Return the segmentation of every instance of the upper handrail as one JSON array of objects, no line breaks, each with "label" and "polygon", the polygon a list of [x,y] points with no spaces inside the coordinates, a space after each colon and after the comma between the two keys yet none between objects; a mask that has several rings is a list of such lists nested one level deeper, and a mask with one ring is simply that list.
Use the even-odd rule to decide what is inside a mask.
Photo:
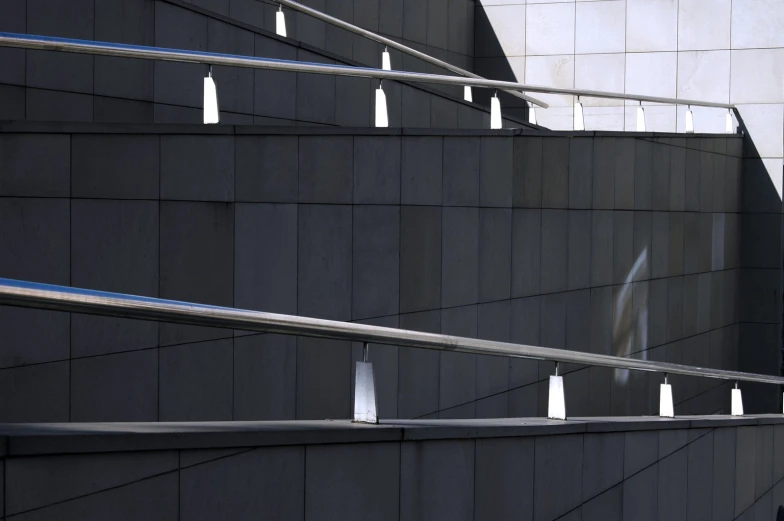
[{"label": "upper handrail", "polygon": [[0,305],[5,305],[146,320],[173,322],[183,324],[371,343],[487,355],[505,356],[568,363],[719,379],[783,385],[784,377],[732,371],[550,348],[422,332],[361,324],[294,316],[167,300],[0,278]]},{"label": "upper handrail", "polygon": [[[273,0],[273,1],[333,25],[362,36],[422,60],[466,77],[484,79],[483,77],[419,51],[380,35],[364,29],[292,0]],[[535,104],[543,108],[550,108],[547,103],[515,90],[503,89],[507,93]]]},{"label": "upper handrail", "polygon": [[303,62],[286,60],[153,47],[42,36],[0,32],[0,47],[7,47],[131,58],[229,66],[319,74],[374,78],[460,86],[471,86],[504,90],[519,90],[533,92],[650,102],[668,104],[701,106],[705,107],[735,109],[735,105],[695,100],[651,96],[531,85],[514,82],[410,72]]}]

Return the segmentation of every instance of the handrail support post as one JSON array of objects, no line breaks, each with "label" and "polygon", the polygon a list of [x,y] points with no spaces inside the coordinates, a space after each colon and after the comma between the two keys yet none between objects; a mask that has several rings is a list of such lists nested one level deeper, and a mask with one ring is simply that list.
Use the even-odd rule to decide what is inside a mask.
[{"label": "handrail support post", "polygon": [[363,350],[362,361],[356,361],[354,400],[354,422],[376,424],[378,423],[376,392],[373,367],[371,362],[369,362],[369,345],[366,341],[363,345]]}]

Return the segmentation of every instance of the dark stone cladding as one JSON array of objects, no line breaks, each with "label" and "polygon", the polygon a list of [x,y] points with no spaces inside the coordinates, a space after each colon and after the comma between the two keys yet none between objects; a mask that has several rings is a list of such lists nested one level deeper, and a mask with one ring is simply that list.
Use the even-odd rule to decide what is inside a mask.
[{"label": "dark stone cladding", "polygon": [[[746,363],[758,372],[776,371],[778,304],[760,297],[780,285],[773,225],[741,259],[742,139],[728,136],[618,133],[567,133],[524,130],[332,129],[233,126],[36,123],[0,123],[0,276],[149,296],[609,354],[624,354],[690,365],[737,369]],[[14,422],[301,420],[351,417],[353,363],[362,354],[358,344],[7,308],[0,308],[0,392],[15,399],[0,402],[0,420]],[[463,418],[544,416],[550,363],[372,345],[382,418]],[[656,413],[660,379],[653,375],[565,365],[567,412],[574,417]],[[673,377],[677,414],[706,414],[729,410],[729,383]],[[764,401],[744,384],[748,412],[780,411],[776,388],[763,386]],[[686,152],[696,153],[715,189],[711,194],[685,175]],[[697,210],[686,212],[684,204],[696,192]],[[752,218],[767,222],[777,216],[758,212]],[[741,290],[743,279],[756,291]]]},{"label": "dark stone cladding", "polygon": [[[11,0],[0,7],[0,30],[14,32],[303,61],[379,67],[382,45],[287,9],[288,39],[274,34],[275,4],[256,0],[183,1],[179,0],[73,0]],[[199,65],[2,48],[0,82],[0,120],[154,123],[197,123],[201,121],[202,80],[207,68]],[[222,117],[224,123],[250,125],[372,126],[376,82],[369,79],[314,75],[215,66],[213,74],[218,86]],[[309,5],[395,39],[468,70],[473,70],[473,0],[416,2],[408,7],[404,25],[403,3],[396,0],[317,0]],[[389,82],[384,84],[391,126],[447,128],[480,128],[489,126],[489,113],[483,105],[463,101],[462,87]],[[448,72],[392,49],[392,59],[396,69],[441,74]],[[420,5],[434,21],[421,36],[407,21]],[[506,126],[529,126],[524,113],[505,113]],[[397,17],[406,30],[385,24]]]},{"label": "dark stone cladding", "polygon": [[784,504],[784,420],[780,415],[735,417],[722,416],[663,419],[646,417],[576,418],[565,422],[537,419],[388,421],[376,426],[339,421],[92,424],[68,425],[5,425],[0,427],[2,484],[0,503],[7,517],[22,519],[236,519],[240,518],[380,520],[467,520],[530,519],[544,521],[572,519],[775,519],[779,505]]}]

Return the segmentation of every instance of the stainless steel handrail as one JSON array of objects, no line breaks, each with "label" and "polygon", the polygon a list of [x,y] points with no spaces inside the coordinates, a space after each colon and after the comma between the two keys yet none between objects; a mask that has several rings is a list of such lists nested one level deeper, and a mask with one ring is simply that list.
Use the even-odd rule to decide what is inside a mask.
[{"label": "stainless steel handrail", "polygon": [[[367,38],[427,62],[463,76],[480,79],[485,79],[481,76],[421,52],[390,39],[359,27],[297,2],[289,0],[272,0],[275,2],[313,17]],[[542,101],[524,94],[516,90],[505,90],[504,91],[514,96],[525,100],[544,108],[549,108],[548,104]]]},{"label": "stainless steel handrail", "polygon": [[0,47],[8,47],[143,59],[229,66],[319,74],[374,78],[460,86],[471,86],[504,90],[519,90],[533,92],[650,102],[668,104],[702,106],[706,107],[735,109],[734,105],[693,100],[629,94],[538,86],[513,82],[441,75],[324,64],[203,52],[71,39],[0,32]]},{"label": "stainless steel handrail", "polygon": [[783,385],[784,377],[739,372],[549,348],[413,331],[361,324],[269,313],[105,292],[0,278],[0,305],[5,305],[136,319],[171,322],[194,325],[382,344],[486,355],[506,356],[530,359],[710,378]]}]

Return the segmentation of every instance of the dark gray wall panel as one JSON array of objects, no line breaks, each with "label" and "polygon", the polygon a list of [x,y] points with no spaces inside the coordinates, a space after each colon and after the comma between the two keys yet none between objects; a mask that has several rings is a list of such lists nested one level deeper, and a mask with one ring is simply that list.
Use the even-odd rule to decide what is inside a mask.
[{"label": "dark gray wall panel", "polygon": [[714,433],[713,467],[712,492],[712,510],[714,519],[721,520],[734,519],[735,483],[736,445],[736,428],[730,428],[716,429]]},{"label": "dark gray wall panel", "polygon": [[658,463],[658,511],[660,519],[684,520],[692,518],[687,518],[688,485],[687,474],[688,468],[687,461],[687,451],[682,449],[663,459]]},{"label": "dark gray wall panel", "polygon": [[[0,82],[19,85],[24,85],[25,81],[25,57],[26,51],[19,49],[11,49],[5,48],[0,51],[0,62],[7,64],[7,68],[0,72]],[[26,32],[26,27],[27,9],[26,0],[7,0],[0,8],[0,30],[9,32],[22,33]],[[22,117],[17,119],[24,119],[23,113]]]},{"label": "dark gray wall panel", "polygon": [[562,138],[548,138],[543,138],[542,208],[567,208],[569,204],[569,174],[570,140]]},{"label": "dark gray wall panel", "polygon": [[593,190],[592,186],[593,176],[593,165],[594,139],[580,138],[576,138],[571,141],[570,150],[569,179],[569,209],[590,209],[592,206],[592,198]]},{"label": "dark gray wall panel", "polygon": [[475,481],[475,509],[474,520],[479,521],[492,521],[500,519],[531,519],[533,510],[534,458],[534,440],[530,438],[500,438],[478,440],[476,444]]},{"label": "dark gray wall panel", "polygon": [[237,204],[235,210],[234,298],[234,306],[243,309],[252,309],[269,312],[294,314],[297,310],[297,276],[298,218],[296,205],[284,204]]},{"label": "dark gray wall panel", "polygon": [[403,140],[401,182],[401,200],[403,204],[441,205],[442,199],[443,138],[439,137],[405,137]]},{"label": "dark gray wall panel", "polygon": [[32,121],[93,122],[93,99],[90,95],[31,88],[27,87],[25,102],[25,114],[27,120]]},{"label": "dark gray wall panel", "polygon": [[251,451],[186,468],[180,471],[179,500],[178,510],[184,519],[207,520],[222,516],[234,517],[271,515],[296,521],[304,519],[305,449],[300,446],[280,447]]},{"label": "dark gray wall panel", "polygon": [[607,521],[613,520],[620,521],[623,517],[623,485],[619,485],[590,500],[588,500],[582,505],[581,512],[583,519],[601,519]]},{"label": "dark gray wall panel", "polygon": [[624,473],[624,433],[613,433],[609,434],[585,434],[584,439],[583,476],[582,492],[583,498],[593,498],[622,482]]},{"label": "dark gray wall panel", "polygon": [[23,120],[25,115],[25,88],[5,85],[0,85],[0,119],[7,120]]},{"label": "dark gray wall panel", "polygon": [[538,294],[540,290],[541,234],[542,212],[538,210],[514,210],[512,217],[512,294],[513,298]]},{"label": "dark gray wall panel", "polygon": [[300,205],[298,220],[298,313],[305,316],[342,320],[348,320],[351,315],[351,300],[352,259],[351,250],[352,214],[350,206],[334,205]]},{"label": "dark gray wall panel", "polygon": [[615,205],[615,138],[598,138],[594,140],[593,169],[592,202],[594,209],[613,209]]},{"label": "dark gray wall panel", "polygon": [[424,2],[420,0],[403,0],[403,39],[426,43],[428,2]]},{"label": "dark gray wall panel", "polygon": [[262,3],[255,0],[229,0],[229,16],[244,23],[260,28],[264,28],[266,6]]},{"label": "dark gray wall panel", "polygon": [[431,97],[424,92],[405,85],[401,85],[402,121],[401,126],[415,128],[429,128],[431,121]]},{"label": "dark gray wall panel", "polygon": [[310,520],[342,519],[354,520],[394,521],[399,519],[399,498],[401,445],[396,443],[356,444],[313,446],[307,447],[307,460],[305,507],[305,517]]},{"label": "dark gray wall panel", "polygon": [[[325,28],[325,49],[336,54],[348,57],[352,56],[353,40],[353,34],[348,31],[332,25],[327,24]],[[354,10],[355,6],[353,1],[332,0],[327,0],[325,12],[330,15],[351,23],[355,22]],[[363,18],[362,13],[358,13],[357,21]]]},{"label": "dark gray wall panel", "polygon": [[353,210],[353,244],[352,319],[367,318],[394,315],[399,312],[400,226],[400,207],[370,206],[355,206]]},{"label": "dark gray wall panel", "polygon": [[0,390],[7,396],[13,396],[14,400],[4,400],[0,406],[0,415],[5,421],[14,423],[29,422],[69,422],[69,390],[70,372],[69,363],[66,361],[12,368],[0,371]]},{"label": "dark gray wall panel", "polygon": [[537,208],[542,206],[543,147],[543,139],[536,137],[529,137],[525,139],[517,138],[514,141],[513,201],[514,207]]},{"label": "dark gray wall panel", "polygon": [[[230,307],[233,302],[233,286],[234,212],[231,206],[221,203],[161,202],[160,209],[161,246],[160,251],[160,298],[199,302]],[[162,345],[226,337],[225,330],[168,324],[162,324],[160,328],[160,340]]]},{"label": "dark gray wall panel", "polygon": [[[128,1],[118,0],[100,0],[95,3],[95,39],[101,41],[110,41],[141,45],[154,45],[154,3],[141,0]],[[153,75],[154,63],[146,60],[125,60],[108,57],[95,57],[95,68],[94,89],[96,94],[148,101],[153,101]]]},{"label": "dark gray wall panel", "polygon": [[71,365],[71,420],[76,422],[91,421],[111,422],[116,421],[156,421],[158,417],[158,353],[154,350],[144,350],[136,352],[86,358],[73,361]]},{"label": "dark gray wall panel", "polygon": [[588,288],[591,284],[591,272],[592,212],[587,211],[569,211],[568,220],[568,253],[567,286],[569,290]]},{"label": "dark gray wall panel", "polygon": [[669,207],[670,211],[684,211],[686,198],[686,158],[685,139],[679,138],[673,138],[670,150],[671,157],[670,164],[670,186]]},{"label": "dark gray wall panel", "polygon": [[[26,60],[27,70],[26,76],[28,85],[35,87],[51,89],[60,89],[73,92],[93,93],[93,57],[42,51],[28,51]],[[76,0],[72,2],[64,3],[53,0],[27,0],[27,30],[33,34],[66,37],[90,40],[94,39],[94,2],[89,0]]]},{"label": "dark gray wall panel", "polygon": [[160,139],[156,136],[77,135],[72,138],[72,196],[91,198],[95,197],[125,199],[157,199],[159,195]]},{"label": "dark gray wall panel", "polygon": [[212,341],[161,348],[159,358],[159,421],[224,421],[232,419],[232,409],[233,339]]},{"label": "dark gray wall panel", "polygon": [[[161,47],[185,49],[199,51],[207,51],[207,32],[208,22],[207,18],[173,5],[161,2],[155,2],[155,44]],[[154,75],[154,98],[156,102],[182,106],[199,107],[203,104],[203,79],[206,74],[206,67],[196,64],[187,64],[164,62],[155,62]]]},{"label": "dark gray wall panel", "polygon": [[[297,105],[297,88],[298,74],[290,72],[254,70],[255,77],[254,114],[277,118],[296,119]],[[273,58],[293,60],[297,59],[296,49],[276,40],[260,35],[255,35],[255,56]],[[287,23],[292,18],[287,15]]]},{"label": "dark gray wall panel", "polygon": [[686,149],[685,176],[685,210],[696,212],[700,211],[700,188],[701,166],[701,155],[698,150],[690,149]]},{"label": "dark gray wall panel", "polygon": [[447,0],[427,0],[427,39],[426,43],[430,46],[446,49],[448,46],[448,23],[444,23],[448,21],[449,9],[449,4],[454,3]]},{"label": "dark gray wall panel", "polygon": [[591,256],[591,286],[600,286],[612,284],[614,278],[613,275],[614,264],[613,259],[614,255],[613,212],[607,211],[592,211]]},{"label": "dark gray wall panel", "polygon": [[[47,455],[41,458],[32,457],[20,458],[8,462],[6,470],[9,474],[7,511],[15,513],[27,512],[60,503],[68,503],[77,498],[99,494],[107,489],[124,487],[140,480],[145,480],[161,473],[170,473],[177,470],[177,452],[172,450],[165,451],[144,451],[133,454],[128,453]],[[173,491],[169,488],[168,493]]]},{"label": "dark gray wall panel", "polygon": [[[254,97],[254,71],[250,69],[217,66],[212,68],[212,73],[214,80],[220,87],[219,96],[220,110],[248,114],[253,113]],[[236,27],[210,18],[207,29],[207,50],[214,53],[231,54],[250,56],[254,55],[254,34]]]},{"label": "dark gray wall panel", "polygon": [[348,204],[352,203],[353,165],[353,141],[352,137],[334,136],[325,137],[319,136],[312,137],[301,137],[299,145],[299,201],[306,203],[335,203]]},{"label": "dark gray wall panel", "polygon": [[512,203],[512,175],[513,153],[513,138],[482,138],[481,143],[480,188],[480,205],[487,207],[510,207]]},{"label": "dark gray wall panel", "polygon": [[396,0],[379,0],[379,31],[384,34],[394,37],[402,38],[403,34],[403,2]]},{"label": "dark gray wall panel", "polygon": [[485,302],[506,299],[510,298],[511,280],[511,247],[512,225],[512,209],[480,209],[479,218],[479,298],[480,302]]},{"label": "dark gray wall panel", "polygon": [[400,498],[400,514],[402,519],[419,520],[428,520],[442,517],[458,521],[474,519],[474,498],[475,448],[473,440],[450,440],[436,442],[403,444],[401,450],[400,475],[401,479]]},{"label": "dark gray wall panel", "polygon": [[70,193],[70,183],[69,176],[71,157],[71,139],[65,135],[28,135],[18,134],[1,136],[0,141],[0,195],[6,196],[43,197],[68,197]]},{"label": "dark gray wall panel", "polygon": [[756,455],[756,433],[754,428],[744,427],[737,427],[736,434],[735,469],[736,476],[735,485],[735,515],[737,516],[744,512],[753,504],[755,499]]},{"label": "dark gray wall panel", "polygon": [[636,140],[629,138],[615,138],[614,163],[614,187],[615,209],[631,210],[634,209],[635,192],[635,154]]},{"label": "dark gray wall panel", "polygon": [[671,158],[672,152],[671,139],[667,138],[662,138],[659,142],[653,144],[653,157],[652,188],[653,192],[652,199],[652,210],[667,211],[671,210],[670,203],[671,179]]},{"label": "dark gray wall panel", "polygon": [[295,420],[297,343],[296,337],[279,335],[256,335],[234,338],[233,404],[233,420]]},{"label": "dark gray wall panel", "polygon": [[431,106],[430,123],[430,128],[449,129],[454,129],[459,128],[458,119],[458,107],[459,105],[446,98],[431,95],[430,108]]},{"label": "dark gray wall panel", "polygon": [[[296,112],[298,120],[324,124],[335,124],[336,76],[297,73],[297,99]],[[334,64],[335,61],[302,49],[297,49],[297,61],[319,63]]]},{"label": "dark gray wall panel", "polygon": [[400,204],[401,144],[401,139],[397,137],[355,137],[354,142],[353,179],[353,203],[358,204]]},{"label": "dark gray wall panel", "polygon": [[[152,201],[74,200],[72,205],[71,284],[78,287],[156,297],[159,290],[159,224],[158,202]],[[156,347],[158,343],[158,323],[87,315],[73,315],[71,322],[71,356],[85,356]]]},{"label": "dark gray wall panel", "polygon": [[567,286],[568,238],[568,212],[561,210],[542,210],[540,282],[540,290],[543,294],[566,290]]},{"label": "dark gray wall panel", "polygon": [[654,143],[641,139],[635,141],[634,187],[634,208],[637,210],[651,210],[653,206],[653,157]]},{"label": "dark gray wall panel", "polygon": [[479,201],[480,149],[480,138],[445,137],[443,143],[443,204],[450,206],[479,206]]},{"label": "dark gray wall panel", "polygon": [[541,473],[537,472],[534,488],[534,520],[545,520],[554,519],[576,507],[582,502],[582,476],[572,470],[583,466],[583,435],[578,435],[555,437],[536,437],[535,442],[535,469],[541,469]]},{"label": "dark gray wall panel", "polygon": [[479,249],[479,210],[475,208],[447,208],[442,209],[442,274],[441,289],[442,293],[441,304],[443,308],[476,303],[478,299]]},{"label": "dark gray wall panel", "polygon": [[[510,338],[512,342],[533,345],[539,345],[540,337],[540,319],[541,297],[530,297],[522,299],[513,299],[511,306],[511,315]],[[516,402],[511,396],[515,396],[514,389],[522,392],[517,394],[517,398],[530,398],[523,389],[527,386],[535,390],[529,390],[533,395],[533,411],[525,414],[535,414],[536,408],[536,398],[535,385],[529,385],[538,380],[538,362],[513,358],[510,359],[509,386],[513,391],[510,395],[510,414]]]},{"label": "dark gray wall panel", "polygon": [[162,136],[160,145],[161,163],[160,168],[161,198],[171,200],[208,201],[234,201],[234,141],[231,137],[199,136]]},{"label": "dark gray wall panel", "polygon": [[657,496],[658,464],[650,467],[624,481],[623,486],[623,519],[633,519],[645,521],[653,521],[658,519]]},{"label": "dark gray wall panel", "polygon": [[[492,396],[497,397],[497,401],[507,406],[507,396],[510,360],[504,357],[486,356],[478,356],[477,361],[477,397]],[[510,329],[511,309],[510,301],[503,301],[495,303],[480,304],[478,308],[478,337],[484,339],[509,342],[511,333]],[[502,415],[506,417],[506,407]],[[479,408],[476,415],[479,417]]]},{"label": "dark gray wall panel", "polygon": [[701,154],[700,177],[700,212],[713,212],[713,197],[714,185],[717,181],[714,174],[715,172],[714,160],[715,154],[703,151]]},{"label": "dark gray wall panel", "polygon": [[295,136],[238,136],[235,140],[235,196],[237,201],[260,202],[298,202],[298,155],[299,139]]},{"label": "dark gray wall panel", "polygon": [[400,293],[400,313],[439,308],[441,298],[441,251],[442,217],[440,208],[402,206],[401,211],[401,240],[400,263],[401,268]]},{"label": "dark gray wall panel", "polygon": [[632,212],[620,211],[616,211],[612,213],[613,221],[613,283],[620,284],[631,281],[633,275],[632,270],[635,260],[633,256],[634,220],[634,215]]},{"label": "dark gray wall panel", "polygon": [[[440,417],[453,418],[474,417],[474,403],[476,396],[476,375],[477,355],[460,353],[447,353],[441,353],[439,383],[440,388],[439,399]],[[441,333],[446,334],[472,338],[476,338],[478,323],[477,306],[465,306],[441,310]],[[456,407],[468,405],[457,411]]]},{"label": "dark gray wall panel", "polygon": [[299,338],[297,349],[296,406],[296,419],[301,420],[335,418],[351,418],[352,412],[350,379],[352,375],[351,352],[351,344],[347,342],[309,338]]},{"label": "dark gray wall panel", "polygon": [[[438,414],[439,404],[439,388],[433,383],[439,380],[441,352],[431,351],[405,347],[399,347],[399,373],[398,418],[415,418],[432,414]],[[400,328],[435,333],[441,333],[441,311],[430,311],[425,312],[400,315]]]},{"label": "dark gray wall panel", "polygon": [[[375,103],[375,89],[370,79],[346,77],[335,77],[336,84],[335,89],[335,124],[339,126],[360,127],[369,127],[374,125]],[[394,119],[390,115],[392,103],[387,95],[389,121],[391,126],[399,126],[399,119]]]},{"label": "dark gray wall panel", "polygon": [[[5,245],[0,251],[0,273],[2,277],[65,285],[70,283],[70,201],[61,199],[0,198],[0,233]],[[3,342],[0,362],[4,367],[67,359],[69,351],[68,339],[70,322],[68,314],[45,311],[2,307],[0,313],[0,321],[7,341]]]}]

